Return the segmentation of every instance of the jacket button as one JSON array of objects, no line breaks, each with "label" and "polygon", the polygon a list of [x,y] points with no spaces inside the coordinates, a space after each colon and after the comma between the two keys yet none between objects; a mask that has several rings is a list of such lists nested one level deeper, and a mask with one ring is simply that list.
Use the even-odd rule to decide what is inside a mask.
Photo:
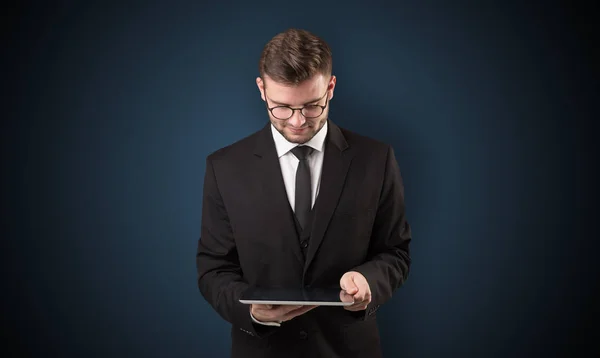
[{"label": "jacket button", "polygon": [[302,241],[301,243],[301,247],[303,248],[307,248],[308,246],[308,242],[306,241]]},{"label": "jacket button", "polygon": [[300,338],[302,339],[306,339],[308,336],[307,332],[305,331],[300,331]]}]

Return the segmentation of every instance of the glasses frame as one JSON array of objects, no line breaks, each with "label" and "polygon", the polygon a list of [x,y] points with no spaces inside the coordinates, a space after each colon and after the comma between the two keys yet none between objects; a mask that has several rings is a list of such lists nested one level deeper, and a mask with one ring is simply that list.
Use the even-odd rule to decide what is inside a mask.
[{"label": "glasses frame", "polygon": [[[317,102],[321,101],[325,97],[327,96],[326,100],[325,105],[313,104],[307,105],[300,107],[295,108],[290,106],[284,105],[278,105],[273,107],[269,107],[268,102],[268,97],[266,93],[266,88],[265,91],[265,104],[267,109],[271,114],[275,118],[281,120],[286,120],[290,118],[294,115],[295,111],[298,110],[302,116],[308,119],[312,119],[320,117],[323,113],[328,104],[329,99],[327,95],[329,91],[329,88],[325,93],[325,94],[318,99]],[[278,108],[287,108],[292,111],[290,116],[286,118],[281,118],[274,115],[273,110]],[[316,116],[306,116],[302,111],[307,107],[321,107],[321,112]]]}]

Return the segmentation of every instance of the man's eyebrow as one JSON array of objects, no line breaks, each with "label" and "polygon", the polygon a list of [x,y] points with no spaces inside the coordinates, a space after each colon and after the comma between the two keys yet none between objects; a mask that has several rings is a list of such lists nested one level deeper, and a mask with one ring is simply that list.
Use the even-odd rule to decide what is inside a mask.
[{"label": "man's eyebrow", "polygon": [[[269,99],[270,101],[271,102],[278,105],[286,106],[290,106],[292,105],[276,101],[272,99]],[[321,97],[314,99],[310,101],[304,103],[304,105],[313,104],[315,102],[319,101],[322,97],[321,95]]]}]

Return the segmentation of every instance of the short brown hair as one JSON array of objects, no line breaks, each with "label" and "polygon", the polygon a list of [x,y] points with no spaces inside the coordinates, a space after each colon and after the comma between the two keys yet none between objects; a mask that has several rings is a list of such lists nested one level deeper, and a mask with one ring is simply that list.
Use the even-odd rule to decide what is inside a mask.
[{"label": "short brown hair", "polygon": [[330,75],[332,70],[332,57],[330,48],[327,43],[317,36],[305,30],[292,28],[278,34],[269,41],[265,46],[262,52],[259,63],[259,71],[261,77],[268,76],[277,82],[289,85],[296,85],[312,77],[317,74]]}]

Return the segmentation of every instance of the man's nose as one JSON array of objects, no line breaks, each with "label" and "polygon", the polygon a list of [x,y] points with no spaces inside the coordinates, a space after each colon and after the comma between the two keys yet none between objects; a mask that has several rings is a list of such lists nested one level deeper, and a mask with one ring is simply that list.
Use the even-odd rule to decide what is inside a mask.
[{"label": "man's nose", "polygon": [[299,110],[295,110],[293,114],[288,120],[288,123],[297,128],[301,127],[306,121],[305,117],[301,114]]}]

